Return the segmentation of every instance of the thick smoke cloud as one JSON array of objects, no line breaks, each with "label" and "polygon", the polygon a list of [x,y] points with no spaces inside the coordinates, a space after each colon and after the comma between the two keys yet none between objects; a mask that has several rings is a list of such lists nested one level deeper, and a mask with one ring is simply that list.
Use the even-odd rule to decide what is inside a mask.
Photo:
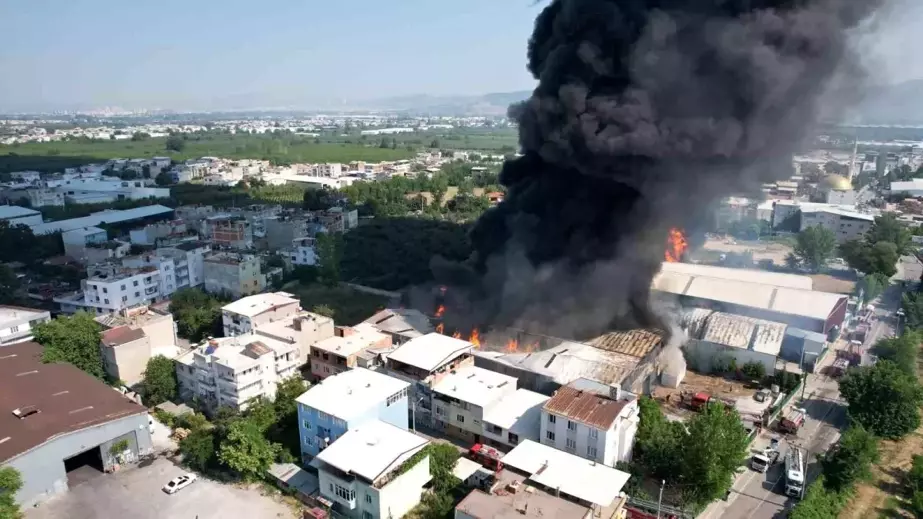
[{"label": "thick smoke cloud", "polygon": [[563,337],[586,338],[611,328],[662,326],[649,302],[649,285],[660,268],[668,228],[700,229],[714,204],[727,195],[754,191],[761,183],[790,176],[792,156],[816,118],[819,104],[833,78],[859,71],[847,43],[850,31],[871,15],[882,0],[553,0],[537,18],[528,51],[528,67],[539,83],[529,100],[509,110],[520,129],[521,157],[505,162],[500,181],[509,189],[505,200],[478,221],[470,234],[475,252],[465,266],[433,262],[436,276],[451,286],[448,317],[470,319],[465,325],[509,326]]}]

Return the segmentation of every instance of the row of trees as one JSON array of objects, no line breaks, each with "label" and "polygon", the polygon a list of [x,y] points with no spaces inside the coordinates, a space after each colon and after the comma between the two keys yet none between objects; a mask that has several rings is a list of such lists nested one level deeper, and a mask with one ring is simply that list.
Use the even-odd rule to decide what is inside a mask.
[{"label": "row of trees", "polygon": [[727,409],[721,404],[711,404],[686,423],[674,422],[666,419],[657,402],[644,396],[640,401],[640,421],[635,443],[631,472],[663,480],[681,489],[683,500],[694,507],[707,503],[724,495],[732,484],[735,471],[745,460],[749,443],[747,435],[736,411]]}]

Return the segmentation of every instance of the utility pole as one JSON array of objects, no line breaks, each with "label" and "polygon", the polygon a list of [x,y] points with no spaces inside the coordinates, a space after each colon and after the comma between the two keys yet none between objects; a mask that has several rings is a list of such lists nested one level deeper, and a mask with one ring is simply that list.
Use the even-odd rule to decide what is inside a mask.
[{"label": "utility pole", "polygon": [[657,512],[657,519],[660,519],[661,515],[662,498],[665,482],[665,480],[662,480],[662,482],[659,493]]}]

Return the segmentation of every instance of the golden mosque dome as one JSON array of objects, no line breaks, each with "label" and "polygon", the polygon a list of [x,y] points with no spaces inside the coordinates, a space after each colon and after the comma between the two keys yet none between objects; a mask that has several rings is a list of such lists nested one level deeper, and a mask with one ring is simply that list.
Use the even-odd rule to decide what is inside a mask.
[{"label": "golden mosque dome", "polygon": [[832,190],[843,191],[847,191],[853,189],[852,182],[848,178],[838,175],[833,174],[825,176],[821,184],[825,187]]}]

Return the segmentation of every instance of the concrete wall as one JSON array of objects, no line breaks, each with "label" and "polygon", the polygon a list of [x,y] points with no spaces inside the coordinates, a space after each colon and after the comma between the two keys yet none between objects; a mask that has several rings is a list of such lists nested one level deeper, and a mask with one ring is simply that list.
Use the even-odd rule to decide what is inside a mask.
[{"label": "concrete wall", "polygon": [[366,510],[373,514],[374,519],[401,518],[420,502],[424,485],[430,481],[431,477],[429,467],[430,459],[428,455],[408,471],[390,482],[380,489],[375,489],[361,482],[357,486],[362,494],[368,495],[371,499],[367,499],[364,495],[358,502],[357,510],[359,511],[358,517],[362,517],[361,511]]},{"label": "concrete wall", "polygon": [[137,340],[115,346],[107,346],[101,343],[100,347],[106,373],[114,378],[122,380],[130,387],[141,382],[144,370],[151,355],[151,345],[149,338],[145,336]]},{"label": "concrete wall", "polygon": [[174,322],[172,316],[154,321],[141,327],[145,334],[150,340],[150,344],[151,348],[176,345],[176,338]]},{"label": "concrete wall", "polygon": [[152,447],[147,413],[145,413],[124,418],[58,437],[5,463],[21,473],[23,481],[23,487],[17,495],[17,502],[26,507],[32,506],[53,496],[67,491],[68,487],[64,464],[64,460],[93,448],[101,448],[104,468],[110,469],[116,461],[109,453],[111,445],[123,438],[129,440],[129,452],[122,461],[128,463],[137,461],[137,457],[150,452]]}]

